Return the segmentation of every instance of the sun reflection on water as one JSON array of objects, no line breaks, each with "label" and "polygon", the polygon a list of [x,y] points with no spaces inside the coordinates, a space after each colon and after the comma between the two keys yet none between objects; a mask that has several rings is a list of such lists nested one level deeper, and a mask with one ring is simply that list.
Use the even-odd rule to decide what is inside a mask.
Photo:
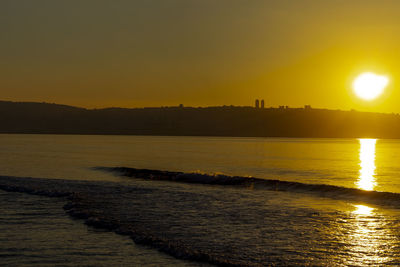
[{"label": "sun reflection on water", "polygon": [[364,205],[354,205],[353,215],[351,220],[349,236],[349,242],[351,245],[352,256],[347,263],[350,265],[362,266],[367,265],[381,265],[389,261],[387,254],[392,249],[394,240],[390,238],[391,234],[387,226],[387,222],[385,217],[378,213],[378,211],[371,207]]},{"label": "sun reflection on water", "polygon": [[354,214],[359,215],[363,215],[368,216],[372,214],[372,212],[374,209],[370,207],[363,205],[354,205],[356,209],[354,212]]},{"label": "sun reflection on water", "polygon": [[[390,260],[385,253],[391,248],[393,240],[386,238],[391,235],[386,225],[386,221],[385,217],[378,213],[377,209],[364,205],[354,205],[354,209],[352,212],[350,228],[348,238],[352,248],[352,257],[349,258],[348,265],[381,265]],[[377,139],[359,139],[360,145],[359,155],[360,167],[359,176],[357,182],[357,188],[364,190],[374,190],[376,183],[375,177],[376,166],[375,164]]]},{"label": "sun reflection on water", "polygon": [[375,179],[375,168],[376,170],[375,161],[375,151],[377,139],[359,139],[360,145],[360,151],[359,155],[360,161],[360,168],[359,179],[357,183],[358,188],[365,190],[373,190],[376,184]]}]

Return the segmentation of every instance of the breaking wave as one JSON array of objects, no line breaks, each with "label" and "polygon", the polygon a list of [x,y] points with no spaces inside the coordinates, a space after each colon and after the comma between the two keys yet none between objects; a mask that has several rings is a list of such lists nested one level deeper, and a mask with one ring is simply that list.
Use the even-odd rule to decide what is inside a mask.
[{"label": "breaking wave", "polygon": [[[228,258],[196,249],[192,249],[191,242],[182,241],[182,237],[174,240],[174,238],[166,235],[164,231],[158,231],[165,227],[169,227],[169,225],[160,225],[159,216],[162,216],[162,212],[168,212],[168,209],[162,209],[155,213],[150,207],[145,205],[151,201],[141,200],[149,196],[160,195],[159,190],[124,186],[117,183],[97,181],[96,182],[38,178],[20,177],[0,176],[0,190],[11,192],[17,192],[50,197],[64,198],[68,201],[63,208],[71,217],[78,219],[83,219],[86,225],[98,228],[110,230],[118,234],[130,236],[135,243],[150,246],[175,257],[179,259],[189,260],[214,264],[221,266],[258,266],[258,264],[247,263],[244,261],[233,261]],[[129,206],[136,206],[136,209],[132,210],[128,209],[120,210],[120,206],[125,204]],[[134,201],[130,203],[129,198],[137,198],[140,202],[140,204]],[[127,218],[137,218],[128,220]],[[183,224],[183,228],[188,227]],[[155,223],[153,226],[151,222]]]},{"label": "breaking wave", "polygon": [[[161,171],[126,168],[95,168],[138,179],[131,183],[30,178],[0,176],[0,189],[9,191],[64,198],[67,202],[63,209],[74,218],[82,219],[87,225],[110,230],[116,233],[129,236],[137,243],[150,246],[177,258],[225,266],[312,265],[318,266],[339,265],[347,258],[354,258],[353,246],[342,246],[340,242],[331,242],[332,238],[336,240],[346,239],[340,234],[350,225],[349,221],[358,219],[350,213],[287,205],[282,198],[282,191],[311,194],[317,196],[396,207],[400,204],[400,194],[385,192],[366,191],[329,185],[317,185],[249,177]],[[180,182],[211,185],[205,187],[195,186],[165,186],[161,183],[148,183],[140,179]],[[295,204],[302,201],[298,194],[284,194],[286,200],[289,196]],[[336,229],[337,236],[331,236],[332,230],[323,235],[314,229]],[[341,250],[341,257],[334,259],[332,251]],[[230,190],[230,188],[242,188],[246,190]]]},{"label": "breaking wave", "polygon": [[311,184],[296,182],[271,179],[264,179],[251,177],[237,176],[232,176],[220,174],[207,174],[194,172],[194,173],[175,172],[158,170],[141,169],[122,167],[95,167],[96,170],[111,172],[126,177],[153,180],[178,182],[196,184],[216,185],[225,186],[236,186],[254,189],[260,189],[278,191],[284,191],[316,195],[320,197],[327,197],[337,199],[360,201],[372,204],[381,205],[396,206],[400,204],[400,194],[389,192],[369,191],[353,188],[348,188],[339,186],[322,184]]}]

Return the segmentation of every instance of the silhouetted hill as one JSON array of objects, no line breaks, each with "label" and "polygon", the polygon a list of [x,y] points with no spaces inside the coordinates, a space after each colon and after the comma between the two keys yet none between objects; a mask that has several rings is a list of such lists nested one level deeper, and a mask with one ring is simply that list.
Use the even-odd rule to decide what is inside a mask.
[{"label": "silhouetted hill", "polygon": [[258,109],[251,107],[235,107],[231,106],[199,108],[182,107],[142,108],[129,109],[119,108],[93,109],[87,109],[55,104],[24,102],[14,102],[0,101],[0,133],[31,133],[54,134],[115,134],[138,135],[184,135],[207,136],[244,136],[285,137],[353,137],[400,138],[400,116],[396,114],[388,114],[318,109],[288,108],[274,108]]}]

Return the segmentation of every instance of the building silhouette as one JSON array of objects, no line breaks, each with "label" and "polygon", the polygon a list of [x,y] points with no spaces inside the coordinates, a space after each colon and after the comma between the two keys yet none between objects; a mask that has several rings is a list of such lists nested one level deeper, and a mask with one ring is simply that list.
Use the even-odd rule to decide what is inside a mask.
[{"label": "building silhouette", "polygon": [[257,98],[255,101],[255,108],[259,108],[259,101]]},{"label": "building silhouette", "polygon": [[264,103],[265,103],[263,99],[261,101],[261,106],[262,110],[264,107]]}]

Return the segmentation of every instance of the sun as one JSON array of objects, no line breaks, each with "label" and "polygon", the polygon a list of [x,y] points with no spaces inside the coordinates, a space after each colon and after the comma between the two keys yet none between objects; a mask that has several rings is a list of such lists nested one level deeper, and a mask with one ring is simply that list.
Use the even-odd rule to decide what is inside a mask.
[{"label": "sun", "polygon": [[370,72],[366,72],[361,74],[354,80],[353,87],[355,94],[359,97],[365,100],[372,100],[376,98],[383,93],[384,89],[388,85],[389,81],[388,77],[375,74]]}]

